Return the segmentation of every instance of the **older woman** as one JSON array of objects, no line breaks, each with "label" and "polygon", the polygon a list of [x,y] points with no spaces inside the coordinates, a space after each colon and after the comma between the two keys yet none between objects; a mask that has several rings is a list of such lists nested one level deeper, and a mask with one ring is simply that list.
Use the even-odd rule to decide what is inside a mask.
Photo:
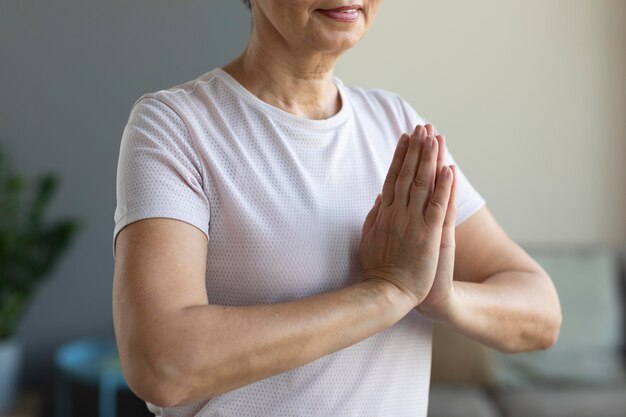
[{"label": "older woman", "polygon": [[247,47],[236,60],[183,84],[141,96],[134,105],[123,135],[119,159],[113,252],[116,257],[113,297],[115,330],[124,373],[131,388],[157,416],[426,416],[430,374],[432,321],[439,321],[486,345],[509,353],[548,348],[557,338],[561,320],[558,297],[547,273],[503,232],[446,149],[445,140],[398,95],[384,90],[349,87],[332,74],[337,59],[365,35],[374,19],[381,0],[251,0],[253,26]]}]

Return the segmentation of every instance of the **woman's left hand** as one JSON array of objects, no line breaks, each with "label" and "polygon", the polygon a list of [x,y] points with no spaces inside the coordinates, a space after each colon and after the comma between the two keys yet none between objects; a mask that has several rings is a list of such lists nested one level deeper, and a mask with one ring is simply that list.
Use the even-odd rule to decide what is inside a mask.
[{"label": "woman's left hand", "polygon": [[[434,282],[426,298],[415,308],[422,314],[432,320],[440,321],[445,319],[453,305],[454,301],[456,295],[453,280],[455,253],[455,232],[456,210],[456,189],[458,181],[457,176],[456,166],[452,165],[453,173],[453,183],[450,197],[443,226],[440,253]],[[436,135],[435,137],[439,145],[439,153],[437,161],[437,180],[442,166],[444,166],[445,156],[445,138],[441,135]],[[426,124],[426,128],[429,136],[434,136],[434,127],[430,124]]]}]

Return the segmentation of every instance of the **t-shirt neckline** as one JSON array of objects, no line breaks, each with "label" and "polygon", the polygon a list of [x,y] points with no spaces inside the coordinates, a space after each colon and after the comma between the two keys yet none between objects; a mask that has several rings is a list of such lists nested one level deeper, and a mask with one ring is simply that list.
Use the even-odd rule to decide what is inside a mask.
[{"label": "t-shirt neckline", "polygon": [[322,129],[335,128],[342,124],[348,119],[351,109],[349,99],[343,83],[338,77],[333,75],[333,81],[339,92],[341,99],[341,109],[334,115],[326,119],[310,119],[295,115],[272,105],[260,99],[249,91],[228,73],[219,67],[212,72],[218,77],[225,82],[229,87],[248,103],[264,112],[291,124],[295,124],[310,129]]}]

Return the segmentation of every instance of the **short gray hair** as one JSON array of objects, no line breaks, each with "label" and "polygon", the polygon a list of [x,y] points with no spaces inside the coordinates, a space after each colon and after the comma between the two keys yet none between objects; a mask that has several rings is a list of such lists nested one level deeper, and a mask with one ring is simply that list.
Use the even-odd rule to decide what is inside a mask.
[{"label": "short gray hair", "polygon": [[242,0],[245,6],[249,9],[251,9],[251,5],[250,0]]}]

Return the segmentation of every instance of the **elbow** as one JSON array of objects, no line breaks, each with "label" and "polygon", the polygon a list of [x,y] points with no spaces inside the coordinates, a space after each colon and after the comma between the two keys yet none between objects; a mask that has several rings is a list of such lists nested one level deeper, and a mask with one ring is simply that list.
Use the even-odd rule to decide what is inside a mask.
[{"label": "elbow", "polygon": [[120,356],[124,376],[131,391],[142,400],[163,408],[175,407],[188,404],[189,390],[186,385],[191,378],[183,377],[180,366],[158,355],[149,355],[144,353],[131,355],[125,359]]},{"label": "elbow", "polygon": [[169,387],[161,383],[149,382],[144,382],[140,384],[132,384],[129,380],[129,387],[137,397],[147,402],[163,408],[176,407],[183,404],[180,400]]},{"label": "elbow", "polygon": [[542,303],[544,307],[535,320],[536,324],[522,332],[523,340],[518,344],[522,347],[516,351],[520,352],[524,352],[544,350],[550,349],[557,343],[563,319],[561,307],[559,298],[555,288],[548,274],[544,272],[545,282],[550,284],[542,291],[546,298]]},{"label": "elbow", "polygon": [[138,385],[138,396],[144,400],[159,407],[167,408],[180,406],[186,404],[185,398],[186,398],[185,394],[182,390],[182,380],[177,384],[173,382],[169,383],[161,377],[153,377],[147,379],[142,385]]},{"label": "elbow", "polygon": [[[151,354],[143,354],[143,358],[135,356],[134,366],[129,370],[127,382],[131,390],[141,399],[162,408],[185,406],[199,401],[209,399],[230,390],[223,387],[226,378],[220,378],[219,366],[213,363],[200,366],[198,362],[193,360],[193,354],[189,352],[183,353],[176,349],[166,350],[158,348],[152,350]],[[206,372],[209,368],[212,372]]]},{"label": "elbow", "polygon": [[557,343],[563,319],[562,314],[560,307],[559,307],[553,316],[549,321],[546,327],[547,328],[540,343],[539,350],[544,350],[548,349],[552,347]]},{"label": "elbow", "polygon": [[533,335],[522,334],[517,338],[512,338],[511,340],[503,341],[499,346],[495,346],[495,349],[503,353],[512,354],[523,353],[542,350],[546,350],[552,347],[556,344],[558,337],[558,331],[551,331],[546,333]]},{"label": "elbow", "polygon": [[171,387],[159,386],[154,386],[146,392],[144,397],[140,397],[145,401],[162,408],[166,408],[177,407],[187,405],[191,403],[185,400],[184,397],[177,396],[172,390]]},{"label": "elbow", "polygon": [[531,327],[523,329],[518,333],[518,337],[512,338],[504,342],[497,349],[502,352],[511,354],[528,352],[551,349],[557,343],[563,318],[560,307],[557,302],[557,307],[554,313],[538,318]]},{"label": "elbow", "polygon": [[[562,311],[559,298],[555,288],[551,284],[552,294],[552,302],[548,304],[552,307],[544,316],[543,321],[544,322],[543,331],[539,339],[537,350],[545,350],[551,348],[557,343],[563,319]],[[548,275],[548,280],[550,280]]]},{"label": "elbow", "polygon": [[553,347],[557,343],[562,321],[562,317],[560,313],[557,316],[547,319],[544,325],[543,331],[536,335],[533,339],[529,340],[527,348],[522,350],[522,352],[531,351],[547,350]]}]

